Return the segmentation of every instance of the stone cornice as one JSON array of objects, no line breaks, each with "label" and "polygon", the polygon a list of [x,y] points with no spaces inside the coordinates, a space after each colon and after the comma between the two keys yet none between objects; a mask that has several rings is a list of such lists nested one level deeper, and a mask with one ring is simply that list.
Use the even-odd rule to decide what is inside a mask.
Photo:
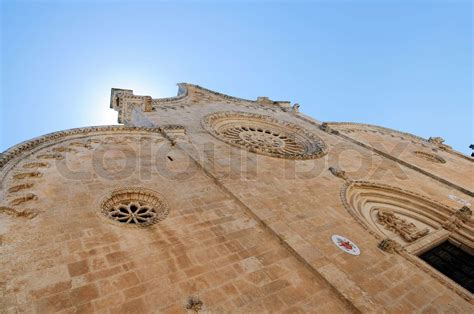
[{"label": "stone cornice", "polygon": [[165,98],[158,98],[152,99],[151,96],[134,95],[132,90],[127,89],[111,88],[110,108],[118,111],[118,122],[121,123],[129,124],[131,120],[130,114],[136,107],[145,112],[153,111],[163,105],[186,104],[186,100],[189,96],[200,97],[207,99],[206,95],[214,98],[232,102],[238,104],[259,106],[263,108],[276,108],[287,112],[291,111],[294,112],[298,110],[299,105],[296,105],[292,108],[289,101],[273,101],[266,97],[258,97],[257,100],[250,100],[226,95],[197,85],[186,83],[179,83],[177,96]]},{"label": "stone cornice", "polygon": [[[442,143],[433,140],[433,138],[427,139],[410,133],[404,132],[389,128],[376,125],[360,123],[346,122],[325,122],[324,125],[328,127],[337,131],[342,131],[345,129],[355,129],[359,128],[361,131],[365,128],[371,128],[379,131],[382,133],[397,134],[401,137],[405,137],[417,142],[421,144],[428,145],[434,147],[451,154],[460,157],[469,161],[474,162],[474,159],[467,156],[462,153],[452,149],[451,147]],[[343,128],[348,127],[350,128]]]}]

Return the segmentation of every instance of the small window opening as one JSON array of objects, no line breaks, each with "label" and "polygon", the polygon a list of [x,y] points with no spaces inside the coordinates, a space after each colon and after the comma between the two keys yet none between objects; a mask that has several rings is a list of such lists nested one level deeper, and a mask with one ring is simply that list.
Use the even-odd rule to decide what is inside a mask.
[{"label": "small window opening", "polygon": [[474,256],[457,245],[452,243],[449,241],[445,241],[445,242],[420,255],[420,258],[445,275],[472,293],[474,292]]}]

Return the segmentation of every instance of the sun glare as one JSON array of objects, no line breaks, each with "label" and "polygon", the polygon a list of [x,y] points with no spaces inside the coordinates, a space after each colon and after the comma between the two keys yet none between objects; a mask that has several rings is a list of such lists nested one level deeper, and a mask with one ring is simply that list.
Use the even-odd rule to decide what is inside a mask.
[{"label": "sun glare", "polygon": [[117,124],[118,112],[109,107],[110,99],[110,92],[111,88],[132,89],[135,95],[148,95],[157,98],[164,97],[157,88],[151,85],[152,80],[147,81],[144,79],[130,78],[132,79],[104,79],[94,85],[95,93],[89,94],[86,101],[88,105],[85,111],[89,114],[85,117],[89,125],[112,125]]}]

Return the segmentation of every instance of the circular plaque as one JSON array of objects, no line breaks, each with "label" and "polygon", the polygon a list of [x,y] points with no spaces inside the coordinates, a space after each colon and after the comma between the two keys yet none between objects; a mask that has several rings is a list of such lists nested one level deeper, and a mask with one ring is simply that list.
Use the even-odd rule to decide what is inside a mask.
[{"label": "circular plaque", "polygon": [[357,256],[360,255],[360,250],[356,244],[355,244],[350,240],[342,236],[338,235],[332,235],[331,239],[336,246],[343,251],[349,254]]}]

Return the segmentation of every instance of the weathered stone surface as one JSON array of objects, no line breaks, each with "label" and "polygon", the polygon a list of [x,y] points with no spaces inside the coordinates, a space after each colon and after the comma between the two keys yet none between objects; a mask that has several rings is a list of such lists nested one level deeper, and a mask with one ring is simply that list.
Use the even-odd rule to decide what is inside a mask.
[{"label": "weathered stone surface", "polygon": [[[90,127],[57,132],[22,143],[0,155],[0,292],[0,312],[72,312],[125,313],[206,311],[213,312],[278,312],[295,313],[318,312],[340,313],[351,312],[472,312],[472,294],[421,261],[416,255],[432,246],[449,239],[472,251],[473,245],[471,207],[474,189],[472,160],[438,141],[429,141],[409,134],[374,126],[346,123],[321,123],[300,113],[287,102],[273,101],[267,98],[252,101],[231,97],[189,84],[180,84],[179,96],[162,99],[134,95],[130,90],[112,89],[111,103],[124,126]],[[335,233],[350,238],[361,250],[358,256],[346,254],[330,240]],[[215,125],[206,123],[206,116],[224,118]],[[221,128],[228,117],[233,128]],[[239,121],[248,122],[238,130]]]}]

